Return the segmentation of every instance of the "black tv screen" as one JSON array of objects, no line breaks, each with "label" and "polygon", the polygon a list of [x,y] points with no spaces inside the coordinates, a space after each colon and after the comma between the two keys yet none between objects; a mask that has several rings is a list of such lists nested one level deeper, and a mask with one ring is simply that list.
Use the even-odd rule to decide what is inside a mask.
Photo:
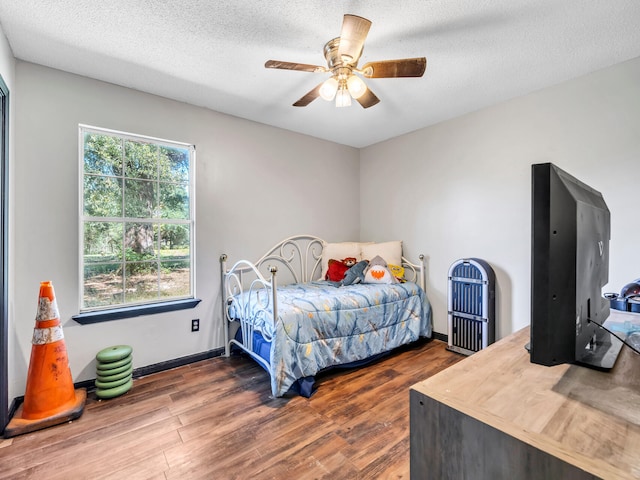
[{"label": "black tv screen", "polygon": [[608,282],[610,227],[610,213],[602,194],[551,163],[532,164],[532,227],[531,260],[532,278],[531,295],[530,362],[549,366],[564,363],[576,363],[600,369],[611,369],[622,346],[621,342],[600,327],[609,315],[609,301],[602,296],[602,289]]}]

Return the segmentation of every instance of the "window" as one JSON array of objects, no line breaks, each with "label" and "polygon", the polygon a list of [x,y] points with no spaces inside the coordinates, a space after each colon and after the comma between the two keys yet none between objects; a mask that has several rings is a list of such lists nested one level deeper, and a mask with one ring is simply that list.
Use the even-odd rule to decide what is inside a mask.
[{"label": "window", "polygon": [[81,198],[81,253],[82,299],[81,312],[90,312],[156,304],[194,298],[194,206],[193,202],[195,146],[84,126],[80,126],[80,157],[82,177]]}]

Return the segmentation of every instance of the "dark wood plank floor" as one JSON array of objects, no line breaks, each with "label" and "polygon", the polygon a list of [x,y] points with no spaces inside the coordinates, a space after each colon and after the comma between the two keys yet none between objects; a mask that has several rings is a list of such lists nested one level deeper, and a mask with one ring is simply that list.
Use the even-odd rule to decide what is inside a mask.
[{"label": "dark wood plank floor", "polygon": [[409,386],[465,358],[446,350],[443,342],[435,340],[406,347],[376,363],[359,369],[339,370],[318,377],[318,391],[311,397],[271,398],[268,374],[251,360],[243,357],[215,358],[135,380],[132,390],[118,398],[99,402],[90,392],[83,416],[76,421],[0,442],[0,479],[7,479],[261,479],[409,479]]}]

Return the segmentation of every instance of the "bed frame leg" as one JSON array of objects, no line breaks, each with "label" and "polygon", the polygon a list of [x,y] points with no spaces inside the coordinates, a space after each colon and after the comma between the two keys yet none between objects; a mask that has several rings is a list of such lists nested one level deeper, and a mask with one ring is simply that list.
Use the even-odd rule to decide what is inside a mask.
[{"label": "bed frame leg", "polygon": [[278,316],[277,290],[277,281],[276,276],[278,269],[276,266],[270,266],[269,271],[271,275],[272,291],[272,299],[273,311],[272,316],[275,327],[275,322],[277,322]]},{"label": "bed frame leg", "polygon": [[426,292],[426,268],[425,257],[424,253],[419,255],[420,265],[420,280],[422,289]]},{"label": "bed frame leg", "polygon": [[225,358],[230,356],[229,329],[229,323],[227,320],[225,286],[226,262],[228,257],[225,253],[220,256],[220,277],[221,299],[221,312],[222,314],[221,319],[223,324],[224,342],[224,347],[225,349],[224,354]]}]

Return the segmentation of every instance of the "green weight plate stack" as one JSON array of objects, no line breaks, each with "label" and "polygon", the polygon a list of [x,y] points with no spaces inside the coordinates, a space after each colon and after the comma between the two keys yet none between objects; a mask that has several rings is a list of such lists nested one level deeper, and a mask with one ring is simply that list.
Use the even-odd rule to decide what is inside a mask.
[{"label": "green weight plate stack", "polygon": [[106,348],[102,350],[96,355],[97,365],[97,377],[95,382],[96,388],[96,396],[101,399],[107,399],[116,397],[128,392],[132,385],[132,374],[133,370],[132,355],[132,347],[127,345],[119,345]]}]

